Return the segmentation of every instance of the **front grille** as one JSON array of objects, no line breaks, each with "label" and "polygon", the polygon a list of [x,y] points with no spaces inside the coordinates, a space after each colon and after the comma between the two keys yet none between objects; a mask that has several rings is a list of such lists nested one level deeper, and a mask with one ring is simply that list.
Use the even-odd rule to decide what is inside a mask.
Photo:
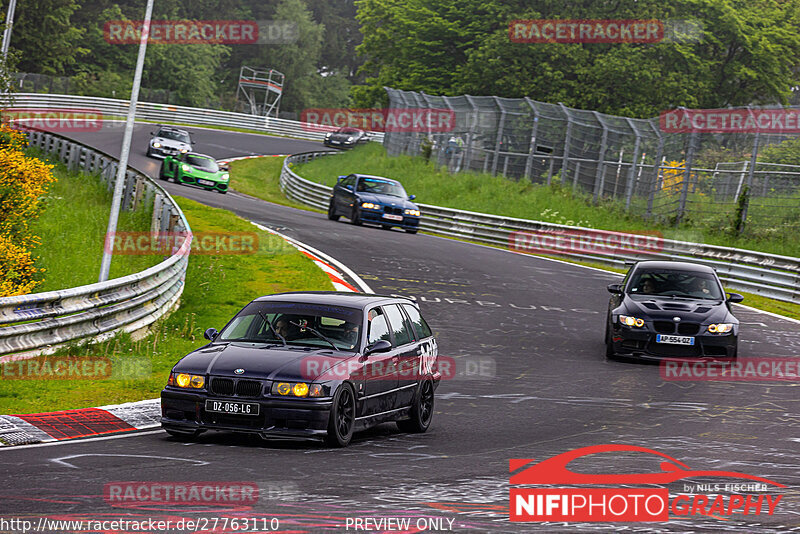
[{"label": "front grille", "polygon": [[215,394],[222,395],[232,395],[234,391],[233,379],[223,378],[213,378],[211,381],[211,392]]},{"label": "front grille", "polygon": [[236,395],[244,397],[257,397],[261,395],[261,383],[257,381],[247,380],[240,380],[236,385]]},{"label": "front grille", "polygon": [[674,333],[675,329],[674,323],[669,321],[654,321],[653,325],[656,332],[664,334],[669,334]]},{"label": "front grille", "polygon": [[696,344],[691,346],[656,343],[654,342],[649,344],[647,352],[648,352],[656,356],[673,356],[678,357],[682,356],[689,357],[695,357],[700,355],[699,346]]},{"label": "front grille", "polygon": [[700,325],[696,323],[679,323],[677,330],[679,334],[684,335],[696,335],[699,331]]},{"label": "front grille", "polygon": [[402,208],[398,208],[386,206],[384,206],[384,212],[388,214],[400,215],[404,214]]}]

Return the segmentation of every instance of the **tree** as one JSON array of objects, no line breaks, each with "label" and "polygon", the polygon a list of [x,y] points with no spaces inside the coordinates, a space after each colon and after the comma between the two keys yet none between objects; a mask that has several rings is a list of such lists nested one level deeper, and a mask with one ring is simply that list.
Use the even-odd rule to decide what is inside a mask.
[{"label": "tree", "polygon": [[[797,85],[800,62],[799,0],[775,2],[768,0],[679,0],[667,3],[656,0],[621,0],[611,3],[576,0],[567,4],[560,0],[538,1],[533,8],[529,2],[506,0],[464,0],[454,3],[443,0],[357,0],[358,20],[362,23],[363,43],[357,50],[367,58],[362,68],[367,82],[352,89],[357,105],[367,106],[384,99],[382,86],[446,95],[466,94],[524,97],[616,114],[640,117],[653,117],[665,109],[680,106],[710,108],[763,103],[786,103],[792,87]],[[672,39],[653,44],[524,44],[509,41],[508,22],[517,19],[659,19],[667,22],[685,19],[698,20],[703,28],[697,40]]]}]

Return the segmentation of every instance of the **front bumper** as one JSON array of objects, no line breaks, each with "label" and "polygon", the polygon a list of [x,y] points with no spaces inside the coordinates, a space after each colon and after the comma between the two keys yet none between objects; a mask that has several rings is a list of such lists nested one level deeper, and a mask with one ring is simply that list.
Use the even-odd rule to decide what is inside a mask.
[{"label": "front bumper", "polygon": [[341,141],[325,139],[323,141],[324,146],[335,148],[351,148],[356,145],[356,141]]},{"label": "front bumper", "polygon": [[661,343],[656,342],[657,332],[644,329],[634,329],[616,324],[611,333],[611,341],[616,355],[646,360],[658,361],[673,358],[732,358],[736,356],[738,340],[738,326],[732,333],[723,335],[704,333],[694,334],[694,345],[684,345]]},{"label": "front bumper", "polygon": [[[214,430],[240,432],[255,434],[265,437],[276,437],[314,439],[324,438],[327,434],[327,426],[332,403],[331,398],[315,399],[292,399],[227,397],[198,392],[163,389],[161,395],[162,427],[185,432]],[[208,412],[204,409],[206,399],[255,403],[259,403],[259,415],[237,415]]]},{"label": "front bumper", "polygon": [[167,156],[176,156],[180,154],[180,150],[162,146],[163,147],[157,148],[150,146],[149,149],[151,157],[164,158]]},{"label": "front bumper", "polygon": [[[228,182],[220,182],[200,177],[196,177],[184,174],[181,173],[178,178],[178,183],[196,186],[208,190],[214,190],[224,192],[228,190]],[[199,183],[199,180],[204,180],[212,184],[207,184]]]},{"label": "front bumper", "polygon": [[403,215],[402,221],[388,220],[384,218],[385,211],[362,209],[360,213],[362,222],[394,227],[399,227],[405,229],[418,229],[420,217],[410,216]]}]

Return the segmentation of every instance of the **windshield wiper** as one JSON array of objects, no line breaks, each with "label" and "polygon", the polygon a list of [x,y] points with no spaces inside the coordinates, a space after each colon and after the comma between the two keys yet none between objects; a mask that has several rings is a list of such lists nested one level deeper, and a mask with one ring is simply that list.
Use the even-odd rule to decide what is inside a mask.
[{"label": "windshield wiper", "polygon": [[264,321],[267,326],[268,326],[270,331],[277,337],[282,341],[284,347],[288,346],[285,338],[279,334],[277,332],[272,324],[266,316],[261,310],[257,310],[258,313]]},{"label": "windshield wiper", "polygon": [[297,323],[291,322],[288,323],[299,328],[308,330],[315,335],[328,343],[332,346],[334,350],[339,351],[338,347],[328,338],[313,328],[306,325],[306,326]]}]

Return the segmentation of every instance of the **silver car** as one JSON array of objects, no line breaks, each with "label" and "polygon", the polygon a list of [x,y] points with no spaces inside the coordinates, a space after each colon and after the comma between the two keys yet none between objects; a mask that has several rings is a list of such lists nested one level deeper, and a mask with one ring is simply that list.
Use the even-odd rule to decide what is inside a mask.
[{"label": "silver car", "polygon": [[147,152],[147,157],[157,157],[162,158],[192,151],[192,140],[188,131],[168,126],[161,126],[157,132],[151,132],[151,137]]}]

